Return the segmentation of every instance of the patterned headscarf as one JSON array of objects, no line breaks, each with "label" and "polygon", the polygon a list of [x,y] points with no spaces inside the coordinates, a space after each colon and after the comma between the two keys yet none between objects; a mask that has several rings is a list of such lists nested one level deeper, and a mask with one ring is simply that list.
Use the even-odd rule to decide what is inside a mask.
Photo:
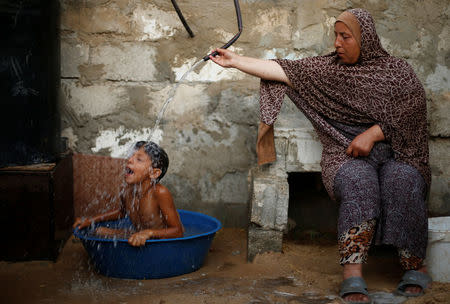
[{"label": "patterned headscarf", "polygon": [[342,22],[348,27],[356,41],[357,41],[359,47],[361,47],[361,30],[360,25],[355,15],[349,12],[349,11],[345,11],[339,15],[336,19],[335,25],[338,22]]},{"label": "patterned headscarf", "polygon": [[[376,31],[373,19],[368,11],[361,9],[352,9],[347,11],[355,16],[360,25],[361,37],[360,57],[357,63],[352,65],[340,64],[336,52],[323,56],[311,57],[298,60],[274,60],[280,64],[293,86],[292,88],[280,82],[262,80],[260,91],[260,106],[262,126],[271,126],[276,121],[285,93],[309,119],[315,128],[323,145],[322,166],[322,174],[326,188],[332,197],[333,180],[338,169],[349,157],[344,154],[350,141],[326,121],[330,119],[345,124],[356,125],[379,124],[387,140],[391,145],[397,161],[408,163],[418,169],[428,184],[432,181],[428,161],[428,140],[425,91],[410,65],[404,60],[390,56],[382,47]],[[257,151],[259,155],[264,155],[268,142],[262,137],[272,132],[264,130],[265,134],[259,134]],[[260,127],[260,131],[265,129]],[[260,160],[260,164],[265,162]]]}]

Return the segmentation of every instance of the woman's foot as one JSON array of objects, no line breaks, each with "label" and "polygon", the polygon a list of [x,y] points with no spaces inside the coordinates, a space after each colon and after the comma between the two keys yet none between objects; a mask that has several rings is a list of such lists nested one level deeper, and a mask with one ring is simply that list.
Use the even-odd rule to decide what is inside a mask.
[{"label": "woman's foot", "polygon": [[[343,279],[345,280],[351,277],[361,277],[362,279],[362,264],[344,264],[343,269]],[[368,296],[361,293],[351,293],[347,294],[342,297],[344,301],[351,302],[360,302],[364,303],[365,302],[370,303],[370,300]]]},{"label": "woman's foot", "polygon": [[[421,289],[423,288],[418,285],[409,285],[405,288],[404,292],[409,294],[414,295],[420,294],[423,290]],[[421,272],[425,274],[427,274],[427,270],[425,266],[424,266],[419,269],[415,270]]]}]

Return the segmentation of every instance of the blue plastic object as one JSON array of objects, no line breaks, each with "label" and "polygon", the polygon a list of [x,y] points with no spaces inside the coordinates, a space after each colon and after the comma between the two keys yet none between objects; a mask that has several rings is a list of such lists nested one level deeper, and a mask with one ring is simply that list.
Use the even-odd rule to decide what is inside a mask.
[{"label": "blue plastic object", "polygon": [[181,221],[185,229],[184,237],[180,238],[147,240],[145,246],[135,247],[128,244],[126,239],[107,239],[97,237],[92,231],[99,226],[107,226],[113,228],[126,228],[132,225],[129,219],[123,219],[115,221],[97,223],[94,227],[74,230],[74,235],[81,240],[91,259],[96,268],[101,274],[112,277],[132,279],[151,279],[171,277],[196,271],[202,266],[216,232],[222,228],[221,222],[210,216],[195,212],[183,210],[178,210]]}]

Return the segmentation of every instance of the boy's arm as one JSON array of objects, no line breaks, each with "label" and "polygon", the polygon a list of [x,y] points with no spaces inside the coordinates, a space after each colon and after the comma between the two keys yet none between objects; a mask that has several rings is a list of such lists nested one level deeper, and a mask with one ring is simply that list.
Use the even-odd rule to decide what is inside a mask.
[{"label": "boy's arm", "polygon": [[125,215],[125,205],[124,200],[125,200],[122,190],[119,195],[120,205],[120,207],[111,211],[101,214],[88,218],[80,217],[76,218],[72,228],[75,228],[82,229],[91,225],[97,222],[112,220],[116,220],[124,217]]},{"label": "boy's arm", "polygon": [[73,229],[74,228],[82,229],[89,226],[97,222],[112,220],[114,220],[118,219],[122,217],[122,209],[120,208],[103,214],[101,214],[88,218],[84,218],[78,217],[75,221],[73,225]]},{"label": "boy's arm", "polygon": [[144,245],[146,240],[152,238],[174,238],[183,236],[183,227],[178,214],[175,207],[172,196],[168,190],[168,189],[164,187],[157,194],[157,200],[162,213],[166,220],[167,228],[161,229],[148,229],[142,230],[134,234],[130,237],[128,241],[130,245],[136,246],[140,246]]}]

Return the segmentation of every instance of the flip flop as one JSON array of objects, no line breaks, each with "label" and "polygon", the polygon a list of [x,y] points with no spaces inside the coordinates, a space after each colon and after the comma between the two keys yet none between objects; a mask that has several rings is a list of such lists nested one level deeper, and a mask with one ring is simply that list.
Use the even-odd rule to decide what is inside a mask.
[{"label": "flip flop", "polygon": [[[401,281],[397,287],[396,292],[398,294],[407,297],[417,297],[423,295],[424,291],[432,281],[431,277],[428,274],[414,270],[407,270],[403,276]],[[418,293],[413,293],[405,292],[405,289],[409,286],[413,286],[415,285],[420,287],[423,289]]]},{"label": "flip flop", "polygon": [[367,288],[367,286],[363,278],[361,277],[351,277],[344,280],[341,285],[339,295],[341,298],[349,294],[356,293],[362,294],[368,296],[370,300],[366,301],[352,301],[344,300],[345,303],[350,304],[373,304],[373,302],[369,295]]}]

